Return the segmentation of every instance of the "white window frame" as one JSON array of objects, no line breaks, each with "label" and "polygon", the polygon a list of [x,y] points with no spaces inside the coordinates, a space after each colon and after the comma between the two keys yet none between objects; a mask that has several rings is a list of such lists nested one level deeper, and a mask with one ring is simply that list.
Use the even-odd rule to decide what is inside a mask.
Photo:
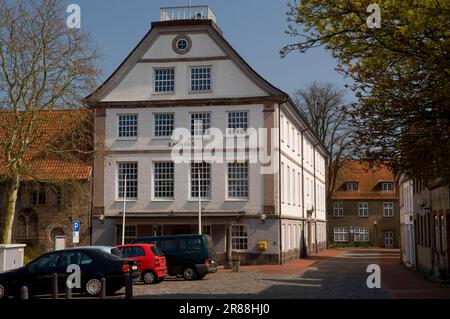
[{"label": "white window frame", "polygon": [[[190,115],[190,128],[191,136],[197,138],[204,136],[202,137],[209,137],[211,133],[212,121],[212,119],[211,112],[191,112]],[[198,123],[194,123],[193,120],[194,122],[193,116],[195,116],[196,115],[203,115],[201,119],[197,119],[197,121],[203,120],[202,121],[202,130],[203,134],[197,134],[199,131]],[[208,121],[205,123],[206,119]]]},{"label": "white window frame", "polygon": [[[171,137],[173,133],[173,131],[175,127],[175,114],[173,113],[153,113],[153,137],[157,139],[166,139]],[[166,118],[164,121],[167,123],[163,124],[157,124],[157,117],[159,116],[171,116],[172,118],[171,120]],[[158,131],[158,133],[161,132],[166,134],[164,135],[157,135],[157,128],[163,128]],[[168,120],[173,122],[171,124],[167,124]]]},{"label": "white window frame", "polygon": [[290,176],[291,174],[290,167],[291,166],[287,165],[286,180],[287,178],[287,189],[286,191],[287,197],[286,201],[289,206],[291,203],[291,185]]},{"label": "white window frame", "polygon": [[[189,69],[189,76],[190,80],[189,87],[189,92],[192,93],[211,93],[213,89],[213,83],[212,66],[210,65],[199,65],[197,66],[190,66]],[[194,91],[193,81],[196,79],[193,79],[193,71],[197,69],[208,69],[209,71],[209,79],[205,78],[206,79],[199,79],[202,80],[209,81],[209,89],[195,90]]]},{"label": "white window frame", "polygon": [[[136,164],[136,180],[131,179],[131,180],[127,178],[127,193],[129,192],[128,187],[129,183],[131,182],[136,183],[136,196],[134,197],[130,197],[126,196],[125,202],[126,201],[137,201],[139,196],[139,163],[136,161],[118,161],[116,164],[116,180],[115,184],[116,194],[116,201],[122,201],[124,200],[123,196],[121,197],[120,198],[119,182],[120,184],[119,175],[119,166],[122,164]],[[125,194],[123,195],[128,195],[129,194]]]},{"label": "white window frame", "polygon": [[369,216],[369,207],[368,202],[358,202],[358,217],[364,217],[364,218]]},{"label": "white window frame", "polygon": [[[249,111],[227,111],[227,126],[226,135],[233,136],[239,136],[246,135],[248,134],[249,122]],[[231,120],[230,116],[234,114],[234,119],[244,119],[245,121],[233,123],[229,121]],[[245,117],[241,117],[240,115],[244,115],[245,113]],[[245,127],[235,127],[237,126],[243,126]],[[240,124],[245,123],[245,125]]]},{"label": "white window frame", "polygon": [[[167,95],[174,94],[176,90],[176,72],[175,67],[156,67],[154,68],[153,69],[153,94],[160,95]],[[168,82],[172,80],[159,80],[157,81],[156,77],[158,71],[162,71],[166,70],[172,70],[173,72],[173,90],[169,91],[163,91],[165,90],[159,91],[157,89],[157,82],[162,81]]]},{"label": "white window frame", "polygon": [[[192,162],[189,166],[189,197],[191,201],[194,200],[198,200],[198,196],[193,196],[193,192],[197,192],[197,195],[202,195],[202,189],[200,189],[200,194],[198,194],[198,189],[197,186],[193,189],[193,181],[198,179],[198,175],[197,170],[193,171],[193,164],[200,164],[200,162]],[[201,162],[204,164],[208,164],[205,166],[209,166],[209,175],[208,180],[207,178],[209,188],[207,197],[201,197],[202,201],[210,201],[211,199],[212,188],[211,177],[212,166],[211,163],[207,162]],[[200,182],[201,186],[205,185],[204,181],[206,180],[200,176],[201,181]]]},{"label": "white window frame", "polygon": [[[135,113],[118,113],[116,119],[116,139],[119,140],[137,140],[139,136],[139,114]],[[121,124],[120,126],[121,117],[124,116],[131,116],[136,117],[136,136],[120,136],[120,130]]]},{"label": "white window frame", "polygon": [[334,227],[333,232],[334,230],[334,241],[337,242],[348,242],[349,238],[349,231],[348,227]]},{"label": "white window frame", "polygon": [[[172,201],[174,200],[175,190],[175,167],[174,162],[168,161],[157,161],[152,163],[152,200],[155,201]],[[161,179],[157,179],[156,176],[156,169],[159,164],[172,164],[172,190],[168,193],[172,192],[172,196],[157,196],[156,191],[156,182],[161,180],[162,181],[166,181],[170,182],[170,179],[166,177]]]},{"label": "white window frame", "polygon": [[355,227],[354,230],[354,241],[357,242],[368,242],[370,241],[369,232],[369,228],[367,227]]},{"label": "white window frame", "polygon": [[[250,166],[248,162],[229,162],[226,166],[226,177],[227,175],[226,184],[226,200],[237,201],[247,201],[249,200],[250,192],[250,184],[249,186],[250,180],[249,176],[250,174]],[[247,186],[246,192],[246,196],[233,196],[230,192],[230,169],[232,165],[236,165],[238,167],[242,167],[242,165],[245,165],[247,170],[246,175],[246,188]],[[242,179],[236,178],[235,181],[239,181]],[[242,181],[244,180],[243,178]]]},{"label": "white window frame", "polygon": [[344,215],[344,203],[342,202],[334,202],[333,205],[333,216],[336,217],[343,217]]},{"label": "white window frame", "polygon": [[351,192],[357,192],[359,187],[357,186],[359,186],[357,182],[347,182],[346,185],[346,191]]},{"label": "white window frame", "polygon": [[384,182],[381,184],[381,188],[383,192],[389,192],[394,190],[394,186],[393,182]]},{"label": "white window frame", "polygon": [[[244,224],[236,224],[231,226],[232,228],[231,232],[232,248],[233,251],[247,251],[249,248],[249,226]],[[236,238],[237,240],[241,239],[244,241],[239,243],[235,242]],[[239,230],[235,229],[237,228],[241,228]]]},{"label": "white window frame", "polygon": [[390,218],[394,217],[394,203],[392,202],[384,202],[383,205],[383,215],[384,217],[388,217]]}]

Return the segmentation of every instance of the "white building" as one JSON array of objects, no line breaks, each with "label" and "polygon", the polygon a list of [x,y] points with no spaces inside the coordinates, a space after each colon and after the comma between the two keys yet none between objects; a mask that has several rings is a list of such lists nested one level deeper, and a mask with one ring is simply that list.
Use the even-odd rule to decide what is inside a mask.
[{"label": "white building", "polygon": [[404,175],[400,179],[399,185],[400,187],[399,193],[400,217],[401,247],[402,259],[403,263],[409,267],[415,267],[415,238],[414,215],[414,189],[413,180],[409,179]]},{"label": "white building", "polygon": [[[126,177],[127,190],[125,240],[131,240],[137,237],[166,234],[197,233],[199,204],[198,175],[200,170],[202,221],[202,231],[212,236],[220,261],[224,260],[228,240],[234,251],[240,252],[244,263],[279,263],[326,247],[325,179],[326,151],[288,95],[273,86],[257,74],[238,54],[224,38],[222,32],[216,24],[214,13],[207,7],[162,8],[161,21],[153,23],[150,31],[104,84],[85,99],[85,103],[95,109],[96,154],[94,167],[93,214],[93,240],[95,244],[114,244],[120,242],[123,211],[123,185]],[[216,128],[223,133],[222,144],[215,148],[215,154],[226,160],[214,162],[209,160],[180,163],[175,161],[172,153],[175,148],[200,139]],[[185,128],[194,135],[186,144],[174,142],[172,134],[176,128]],[[253,143],[249,132],[253,129],[267,129],[269,137],[260,145]],[[270,154],[268,164],[250,160],[250,153],[264,151]],[[228,147],[237,135],[243,143]],[[238,154],[246,157],[237,161],[233,156]]]}]

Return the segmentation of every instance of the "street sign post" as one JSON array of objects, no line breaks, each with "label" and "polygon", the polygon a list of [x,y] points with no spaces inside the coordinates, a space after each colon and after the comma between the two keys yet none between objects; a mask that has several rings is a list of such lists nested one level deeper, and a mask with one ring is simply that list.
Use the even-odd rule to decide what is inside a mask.
[{"label": "street sign post", "polygon": [[73,244],[78,244],[80,240],[79,236],[80,230],[80,221],[74,221],[73,224]]}]

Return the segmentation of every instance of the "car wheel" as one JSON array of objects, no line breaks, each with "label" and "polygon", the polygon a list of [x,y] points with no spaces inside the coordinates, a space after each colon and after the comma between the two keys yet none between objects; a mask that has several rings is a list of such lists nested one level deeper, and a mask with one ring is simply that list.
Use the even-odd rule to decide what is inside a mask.
[{"label": "car wheel", "polygon": [[153,284],[157,282],[158,281],[155,275],[152,271],[148,271],[144,273],[142,277],[145,284]]},{"label": "car wheel", "polygon": [[5,285],[4,285],[0,283],[0,299],[6,299],[7,297],[6,289]]},{"label": "car wheel", "polygon": [[195,280],[197,276],[195,269],[192,267],[188,267],[183,270],[183,278],[186,280]]},{"label": "car wheel", "polygon": [[85,287],[85,292],[90,296],[96,296],[100,293],[102,286],[101,281],[98,279],[94,278],[87,281]]}]

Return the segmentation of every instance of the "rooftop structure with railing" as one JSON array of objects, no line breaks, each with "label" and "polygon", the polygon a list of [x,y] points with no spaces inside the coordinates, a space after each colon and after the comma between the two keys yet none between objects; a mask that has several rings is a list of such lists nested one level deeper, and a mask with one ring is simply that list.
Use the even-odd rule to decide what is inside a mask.
[{"label": "rooftop structure with railing", "polygon": [[160,21],[186,20],[211,20],[216,24],[216,17],[213,11],[206,5],[196,5],[194,6],[170,7],[164,7],[160,9]]}]

